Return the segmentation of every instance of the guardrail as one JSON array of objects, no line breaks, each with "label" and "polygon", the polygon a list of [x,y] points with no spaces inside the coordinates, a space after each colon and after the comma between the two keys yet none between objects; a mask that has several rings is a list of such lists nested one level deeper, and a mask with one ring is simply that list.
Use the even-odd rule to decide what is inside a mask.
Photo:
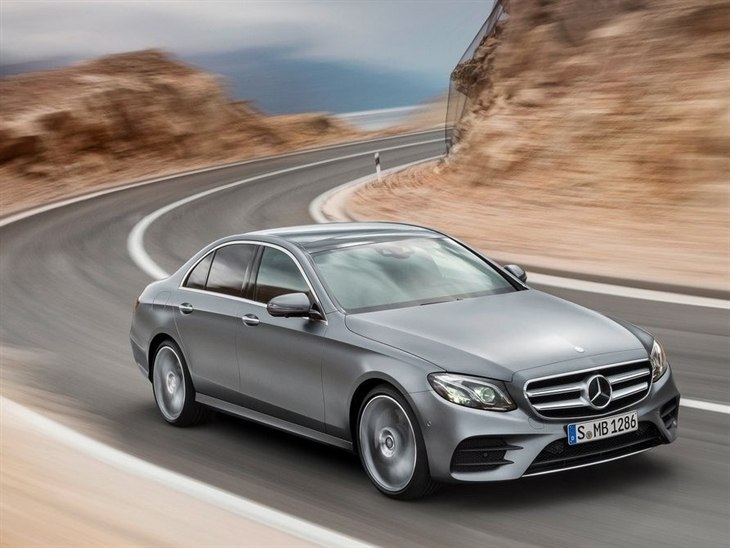
[{"label": "guardrail", "polygon": [[496,0],[488,17],[467,48],[451,73],[447,102],[447,108],[445,124],[445,137],[448,148],[459,139],[458,124],[466,112],[470,102],[468,85],[465,84],[463,77],[465,72],[469,70],[471,64],[475,62],[474,57],[477,51],[482,44],[495,30],[497,23],[506,15],[501,0]]}]

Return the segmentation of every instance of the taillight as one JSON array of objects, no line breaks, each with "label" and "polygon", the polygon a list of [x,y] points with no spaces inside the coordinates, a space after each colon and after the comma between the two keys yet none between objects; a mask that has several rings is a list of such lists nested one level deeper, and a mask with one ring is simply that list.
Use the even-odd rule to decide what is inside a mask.
[{"label": "taillight", "polygon": [[135,311],[138,309],[140,302],[141,295],[139,296],[138,296],[134,304],[134,306],[133,310]]}]

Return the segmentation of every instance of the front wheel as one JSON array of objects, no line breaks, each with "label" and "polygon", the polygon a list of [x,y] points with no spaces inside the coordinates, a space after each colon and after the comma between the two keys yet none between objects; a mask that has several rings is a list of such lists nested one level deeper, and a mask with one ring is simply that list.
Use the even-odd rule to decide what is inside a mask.
[{"label": "front wheel", "polygon": [[195,392],[182,353],[177,345],[171,341],[166,341],[156,351],[152,373],[153,391],[158,409],[167,422],[176,426],[188,426],[200,423],[205,419],[206,409],[195,400]]},{"label": "front wheel", "polygon": [[364,468],[373,483],[381,492],[390,497],[402,499],[414,499],[430,494],[439,486],[431,477],[429,472],[425,447],[416,418],[405,399],[395,390],[387,386],[381,386],[372,390],[365,399],[359,411],[357,434],[359,455]]}]

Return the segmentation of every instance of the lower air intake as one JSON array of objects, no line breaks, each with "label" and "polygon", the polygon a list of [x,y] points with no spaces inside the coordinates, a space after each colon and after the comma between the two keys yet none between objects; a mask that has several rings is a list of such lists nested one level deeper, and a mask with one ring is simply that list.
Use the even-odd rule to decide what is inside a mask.
[{"label": "lower air intake", "polygon": [[474,437],[462,441],[457,447],[452,457],[451,468],[452,472],[476,472],[492,470],[500,466],[513,463],[505,458],[507,451],[518,450],[522,448],[508,443],[503,438],[493,437]]},{"label": "lower air intake", "polygon": [[636,431],[610,438],[578,445],[569,445],[566,439],[557,440],[548,445],[536,458],[524,475],[529,475],[557,471],[562,469],[597,463],[602,461],[624,456],[660,445],[666,441],[652,422],[640,422]]}]

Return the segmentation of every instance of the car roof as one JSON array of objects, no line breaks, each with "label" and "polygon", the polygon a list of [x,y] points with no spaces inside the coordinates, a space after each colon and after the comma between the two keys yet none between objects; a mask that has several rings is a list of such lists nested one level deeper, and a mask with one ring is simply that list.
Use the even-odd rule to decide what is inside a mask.
[{"label": "car roof", "polygon": [[372,241],[384,241],[409,237],[441,237],[439,233],[423,227],[405,224],[384,222],[345,222],[295,226],[264,230],[253,232],[248,236],[267,236],[287,241],[301,248],[310,253]]}]

